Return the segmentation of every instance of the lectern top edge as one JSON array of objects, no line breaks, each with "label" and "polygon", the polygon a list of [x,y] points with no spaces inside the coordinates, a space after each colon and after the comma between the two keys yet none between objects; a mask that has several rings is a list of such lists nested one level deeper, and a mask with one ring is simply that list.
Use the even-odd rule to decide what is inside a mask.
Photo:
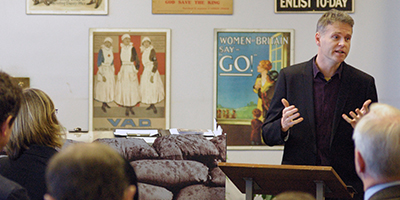
[{"label": "lectern top edge", "polygon": [[251,192],[257,194],[277,194],[285,191],[292,190],[304,191],[310,193],[315,193],[317,190],[316,185],[316,181],[322,181],[327,190],[326,191],[325,195],[330,198],[352,198],[353,193],[349,192],[346,185],[332,167],[328,166],[318,166],[296,165],[276,165],[258,164],[232,163],[222,162],[218,164],[221,169],[242,193],[247,191],[246,186],[249,179],[260,187],[258,188],[253,188]]},{"label": "lectern top edge", "polygon": [[238,163],[233,163],[225,162],[221,162],[217,165],[222,166],[237,167],[256,168],[262,168],[287,169],[306,170],[315,170],[330,171],[334,171],[334,169],[330,166],[321,166],[301,165],[276,165],[262,164],[258,164]]}]

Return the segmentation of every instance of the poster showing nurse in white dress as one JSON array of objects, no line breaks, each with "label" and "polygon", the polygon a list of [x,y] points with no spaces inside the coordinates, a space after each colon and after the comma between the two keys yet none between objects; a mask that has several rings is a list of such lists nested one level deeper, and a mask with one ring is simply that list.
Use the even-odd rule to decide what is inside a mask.
[{"label": "poster showing nurse in white dress", "polygon": [[169,67],[170,29],[164,29],[90,29],[91,46],[91,61],[90,65],[92,73],[90,75],[91,90],[90,95],[90,114],[89,131],[112,131],[123,128],[130,129],[169,129],[169,83],[170,85]]}]

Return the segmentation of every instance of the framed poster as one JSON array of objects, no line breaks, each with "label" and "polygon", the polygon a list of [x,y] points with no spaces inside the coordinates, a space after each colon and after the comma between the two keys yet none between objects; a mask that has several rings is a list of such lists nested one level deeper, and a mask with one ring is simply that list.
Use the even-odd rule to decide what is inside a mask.
[{"label": "framed poster", "polygon": [[169,129],[170,120],[170,41],[171,29],[90,29],[90,66],[89,117],[89,131],[112,131],[116,129]]},{"label": "framed poster", "polygon": [[275,86],[280,70],[292,64],[293,60],[294,30],[290,29],[214,29],[214,65],[215,69],[214,102],[214,117],[227,135],[227,145],[246,145],[264,145],[261,136],[261,126],[264,119],[274,92]]},{"label": "framed poster", "polygon": [[195,0],[186,0],[182,1],[178,0],[152,0],[152,13],[155,14],[229,14],[233,14],[233,0],[219,0],[215,1]]},{"label": "framed poster", "polygon": [[26,14],[62,14],[69,15],[67,14],[76,15],[108,15],[108,0],[26,0]]}]

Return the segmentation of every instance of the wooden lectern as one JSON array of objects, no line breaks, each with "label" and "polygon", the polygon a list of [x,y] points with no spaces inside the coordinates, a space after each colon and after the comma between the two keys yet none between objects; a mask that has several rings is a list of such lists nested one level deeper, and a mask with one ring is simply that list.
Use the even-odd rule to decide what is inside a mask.
[{"label": "wooden lectern", "polygon": [[316,200],[322,200],[326,197],[331,198],[343,198],[350,199],[354,196],[354,191],[349,191],[347,187],[332,167],[324,166],[285,165],[246,164],[242,163],[233,163],[221,162],[218,165],[222,170],[236,186],[241,192],[246,194],[246,200],[252,200],[253,194],[266,194],[275,195],[287,191],[301,191],[313,194],[316,194]]}]

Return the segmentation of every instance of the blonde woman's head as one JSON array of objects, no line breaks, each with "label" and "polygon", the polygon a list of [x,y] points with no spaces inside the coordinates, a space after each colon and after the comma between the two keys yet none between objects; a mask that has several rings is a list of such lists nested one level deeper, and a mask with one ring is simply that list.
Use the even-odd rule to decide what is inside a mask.
[{"label": "blonde woman's head", "polygon": [[63,141],[62,141],[64,129],[59,122],[56,116],[56,110],[52,101],[48,95],[39,89],[29,88],[23,90],[23,97],[20,110],[15,120],[11,136],[6,148],[8,154],[11,159],[17,159],[24,150],[28,149],[30,145],[34,144],[56,148],[62,146]]}]

